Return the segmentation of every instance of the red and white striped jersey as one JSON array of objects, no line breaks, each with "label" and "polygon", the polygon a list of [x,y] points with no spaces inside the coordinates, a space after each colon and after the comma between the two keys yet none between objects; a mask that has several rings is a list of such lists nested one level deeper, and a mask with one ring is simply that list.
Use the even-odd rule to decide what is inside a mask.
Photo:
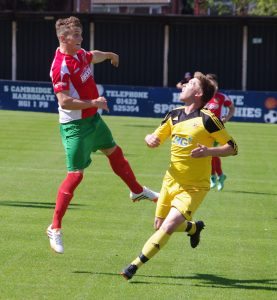
[{"label": "red and white striped jersey", "polygon": [[[93,56],[92,53],[81,49],[74,56],[62,53],[59,48],[56,51],[54,59],[51,66],[50,75],[52,81],[54,92],[56,93],[64,91],[69,91],[69,95],[74,98],[82,100],[91,100],[99,97],[98,91],[91,70],[90,65]],[[97,112],[97,108],[91,108],[80,110],[70,110],[62,109],[59,104],[59,119],[60,123],[67,123],[71,121],[86,118],[93,115]]]}]

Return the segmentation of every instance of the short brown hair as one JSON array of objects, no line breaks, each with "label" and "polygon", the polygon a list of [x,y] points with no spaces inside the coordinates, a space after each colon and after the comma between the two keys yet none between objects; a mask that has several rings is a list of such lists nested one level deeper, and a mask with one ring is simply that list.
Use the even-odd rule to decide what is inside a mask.
[{"label": "short brown hair", "polygon": [[218,90],[218,80],[217,75],[212,73],[208,73],[207,75],[206,73],[206,77],[214,82],[215,85],[217,90]]},{"label": "short brown hair", "polygon": [[216,90],[216,86],[214,80],[210,79],[202,73],[200,72],[195,72],[194,74],[194,78],[197,78],[200,82],[200,86],[202,90],[203,94],[201,98],[202,101],[205,105],[214,95]]},{"label": "short brown hair", "polygon": [[71,16],[71,17],[57,20],[55,25],[56,31],[58,37],[62,35],[67,35],[70,30],[75,27],[79,27],[82,31],[82,25],[80,21],[77,17]]},{"label": "short brown hair", "polygon": [[212,73],[210,73],[206,74],[206,76],[207,78],[216,81],[214,82],[218,82],[218,80],[217,75]]}]

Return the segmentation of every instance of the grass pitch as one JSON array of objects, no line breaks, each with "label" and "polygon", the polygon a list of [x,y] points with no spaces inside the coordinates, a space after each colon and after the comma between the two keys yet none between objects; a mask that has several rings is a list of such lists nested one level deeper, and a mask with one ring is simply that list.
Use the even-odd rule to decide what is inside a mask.
[{"label": "grass pitch", "polygon": [[[129,192],[125,185],[112,173],[106,158],[100,153],[93,154],[93,164],[86,170],[84,180],[77,190],[63,223],[65,255],[57,255],[51,251],[45,231],[51,221],[57,189],[66,172],[63,149],[60,140],[57,120],[58,116],[54,114],[0,111],[0,228],[1,244],[0,267],[0,299],[175,299],[255,299],[276,299],[277,285],[277,265],[276,261],[277,245],[277,192],[276,177],[277,155],[276,125],[245,123],[228,123],[227,128],[239,144],[239,156],[223,158],[223,168],[228,177],[223,192],[211,191],[194,217],[205,221],[206,227],[203,232],[200,247],[191,250],[187,236],[176,232],[162,251],[145,265],[129,283],[117,274],[138,255],[145,242],[152,233],[155,205],[149,202],[133,203],[128,198]],[[162,178],[169,162],[169,143],[157,149],[148,149],[143,142],[144,136],[158,126],[160,119],[154,119],[104,116],[105,120],[109,125],[118,144],[122,147],[140,182],[156,190],[160,189]]]}]

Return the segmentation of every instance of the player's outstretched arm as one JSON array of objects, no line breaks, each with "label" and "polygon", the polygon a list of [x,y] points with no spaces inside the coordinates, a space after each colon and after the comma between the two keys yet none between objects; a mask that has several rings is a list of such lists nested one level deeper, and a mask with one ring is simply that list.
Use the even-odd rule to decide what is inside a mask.
[{"label": "player's outstretched arm", "polygon": [[103,52],[98,50],[94,50],[90,52],[93,54],[92,63],[95,64],[100,63],[106,60],[110,60],[112,65],[116,67],[118,67],[119,63],[119,57],[116,53],[110,52]]},{"label": "player's outstretched arm", "polygon": [[199,144],[198,143],[197,148],[193,149],[191,152],[191,157],[196,158],[204,157],[208,156],[219,157],[224,157],[237,154],[237,149],[231,144],[227,143],[223,145],[216,147],[211,147],[209,148],[203,145]]},{"label": "player's outstretched arm", "polygon": [[105,97],[99,97],[95,99],[81,100],[74,98],[70,96],[68,91],[64,91],[56,94],[59,104],[62,109],[75,110],[81,110],[83,109],[95,107],[109,111],[107,101]]},{"label": "player's outstretched arm", "polygon": [[228,112],[226,116],[223,116],[221,119],[223,122],[224,123],[228,122],[232,117],[233,116],[235,111],[235,107],[233,103],[228,107]]}]

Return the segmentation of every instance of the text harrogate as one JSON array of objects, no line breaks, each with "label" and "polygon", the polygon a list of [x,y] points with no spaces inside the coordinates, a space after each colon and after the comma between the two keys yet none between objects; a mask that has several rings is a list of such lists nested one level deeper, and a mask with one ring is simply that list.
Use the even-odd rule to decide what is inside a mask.
[{"label": "text harrogate", "polygon": [[53,95],[38,94],[34,94],[16,93],[12,93],[12,99],[19,100],[30,100],[47,101],[55,101],[55,96]]}]

